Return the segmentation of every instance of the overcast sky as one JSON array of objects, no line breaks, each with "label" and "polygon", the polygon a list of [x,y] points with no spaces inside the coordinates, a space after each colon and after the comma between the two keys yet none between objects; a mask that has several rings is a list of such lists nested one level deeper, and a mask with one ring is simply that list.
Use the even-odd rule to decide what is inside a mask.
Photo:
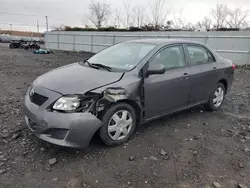
[{"label": "overcast sky", "polygon": [[[89,0],[18,0],[0,0],[0,29],[9,29],[12,23],[12,30],[20,30],[18,29],[29,31],[31,30],[36,31],[36,23],[39,19],[40,31],[45,31],[45,16],[47,15],[49,19],[50,30],[53,26],[57,26],[62,24],[66,25],[83,27],[86,24],[91,25],[88,20],[86,16],[88,12],[88,8]],[[177,18],[180,14],[180,11],[183,10],[182,14],[186,22],[190,22],[195,23],[200,20],[205,16],[209,15],[212,9],[218,4],[226,4],[231,7],[240,7],[246,9],[250,9],[250,0],[167,0],[166,8],[172,9],[168,19],[173,19],[174,14]],[[123,5],[123,0],[99,0],[99,2],[104,2],[111,5],[113,10],[118,9],[124,10]],[[148,0],[128,0],[132,6],[137,6],[135,5],[144,6],[148,10]],[[37,15],[35,16],[20,16],[22,15]],[[113,16],[110,19],[110,23],[112,23]],[[149,19],[151,14],[147,13]],[[19,15],[10,15],[12,14],[21,14]]]}]

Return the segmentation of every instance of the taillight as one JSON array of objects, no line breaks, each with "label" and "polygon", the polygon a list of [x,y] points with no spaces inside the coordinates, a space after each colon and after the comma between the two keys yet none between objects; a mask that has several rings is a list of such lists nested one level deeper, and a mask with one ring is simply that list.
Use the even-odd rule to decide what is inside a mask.
[{"label": "taillight", "polygon": [[232,66],[233,72],[236,68],[236,65],[234,63]]}]

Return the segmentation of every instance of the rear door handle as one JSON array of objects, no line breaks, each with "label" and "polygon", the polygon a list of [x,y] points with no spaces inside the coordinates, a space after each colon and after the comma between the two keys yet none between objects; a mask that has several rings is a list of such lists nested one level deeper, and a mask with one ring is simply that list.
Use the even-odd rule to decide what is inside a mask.
[{"label": "rear door handle", "polygon": [[216,73],[218,71],[217,68],[218,67],[214,67],[213,69]]}]

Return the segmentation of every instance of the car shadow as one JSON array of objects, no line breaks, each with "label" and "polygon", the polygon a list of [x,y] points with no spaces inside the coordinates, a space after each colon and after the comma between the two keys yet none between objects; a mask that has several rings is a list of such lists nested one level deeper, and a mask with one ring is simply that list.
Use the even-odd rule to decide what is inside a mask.
[{"label": "car shadow", "polygon": [[[166,126],[167,123],[168,125],[175,121],[177,119],[181,119],[186,116],[192,114],[192,115],[196,115],[200,113],[201,112],[206,112],[206,110],[204,106],[198,106],[185,110],[171,114],[149,122],[140,126],[138,131],[140,132],[144,132],[146,129],[147,128],[155,127],[160,126]],[[174,123],[173,125],[175,126]]]},{"label": "car shadow", "polygon": [[[98,132],[93,136],[93,137],[88,148],[82,149],[70,148],[58,146],[51,144],[47,143],[43,141],[38,142],[39,146],[40,144],[40,148],[42,147],[46,148],[47,152],[51,152],[51,156],[52,155],[60,154],[60,156],[71,156],[73,157],[77,155],[79,158],[79,155],[83,157],[84,156],[93,153],[107,150],[112,147],[108,147],[104,145],[99,137]],[[133,138],[145,133],[150,130],[151,131],[160,127],[170,126],[176,126],[176,124],[172,123],[177,119],[181,119],[186,117],[186,116],[191,114],[195,116],[202,112],[206,112],[204,106],[200,106],[189,109],[167,116],[152,121],[142,125],[137,128],[135,133],[131,138],[130,140],[133,140]]]},{"label": "car shadow", "polygon": [[[198,115],[202,112],[206,113],[210,113],[211,112],[207,111],[204,105],[200,105],[183,111],[174,113],[170,115],[165,116],[160,118],[138,126],[135,132],[132,136],[130,140],[133,140],[133,138],[144,133],[145,133],[150,130],[151,131],[156,129],[160,127],[172,126],[176,127],[176,123],[172,123],[176,121],[176,119],[182,119],[186,117],[191,115],[194,116]],[[97,132],[92,139],[92,140],[89,147],[99,149],[107,149],[110,147],[104,146]]]},{"label": "car shadow", "polygon": [[[151,121],[147,123],[137,127],[136,132],[132,137],[131,139],[132,139],[137,136],[144,133],[149,130],[153,130],[157,128],[157,127],[168,126],[176,126],[173,122],[177,119],[181,119],[192,113],[192,115],[196,115],[200,113],[201,112],[206,112],[204,106],[198,106],[187,110],[163,117],[156,120]],[[111,148],[104,145],[99,137],[98,132],[93,136],[93,137],[88,148],[84,149],[79,149],[62,147],[53,145],[48,143],[46,147],[48,147],[52,149],[57,153],[73,154],[75,153],[80,154],[78,153],[84,154],[82,155],[87,154],[92,151],[105,150]]]}]

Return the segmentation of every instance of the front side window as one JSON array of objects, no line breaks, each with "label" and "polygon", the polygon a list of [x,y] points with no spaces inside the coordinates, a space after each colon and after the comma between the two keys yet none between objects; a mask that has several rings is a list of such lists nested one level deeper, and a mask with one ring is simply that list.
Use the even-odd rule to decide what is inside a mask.
[{"label": "front side window", "polygon": [[120,43],[110,47],[106,49],[95,55],[88,60],[89,63],[94,64],[101,64],[107,66],[111,68],[124,70],[127,71],[131,70],[156,46],[152,44],[151,44],[127,42],[128,43]]},{"label": "front side window", "polygon": [[180,68],[180,67],[184,67],[185,65],[184,51],[182,46],[175,46],[171,47],[168,47],[158,53],[150,63],[151,64],[162,64],[164,65],[166,70]]},{"label": "front side window", "polygon": [[187,47],[189,58],[190,65],[197,65],[207,63],[209,62],[209,58],[208,55],[207,50],[202,47],[196,46],[187,46]]}]

